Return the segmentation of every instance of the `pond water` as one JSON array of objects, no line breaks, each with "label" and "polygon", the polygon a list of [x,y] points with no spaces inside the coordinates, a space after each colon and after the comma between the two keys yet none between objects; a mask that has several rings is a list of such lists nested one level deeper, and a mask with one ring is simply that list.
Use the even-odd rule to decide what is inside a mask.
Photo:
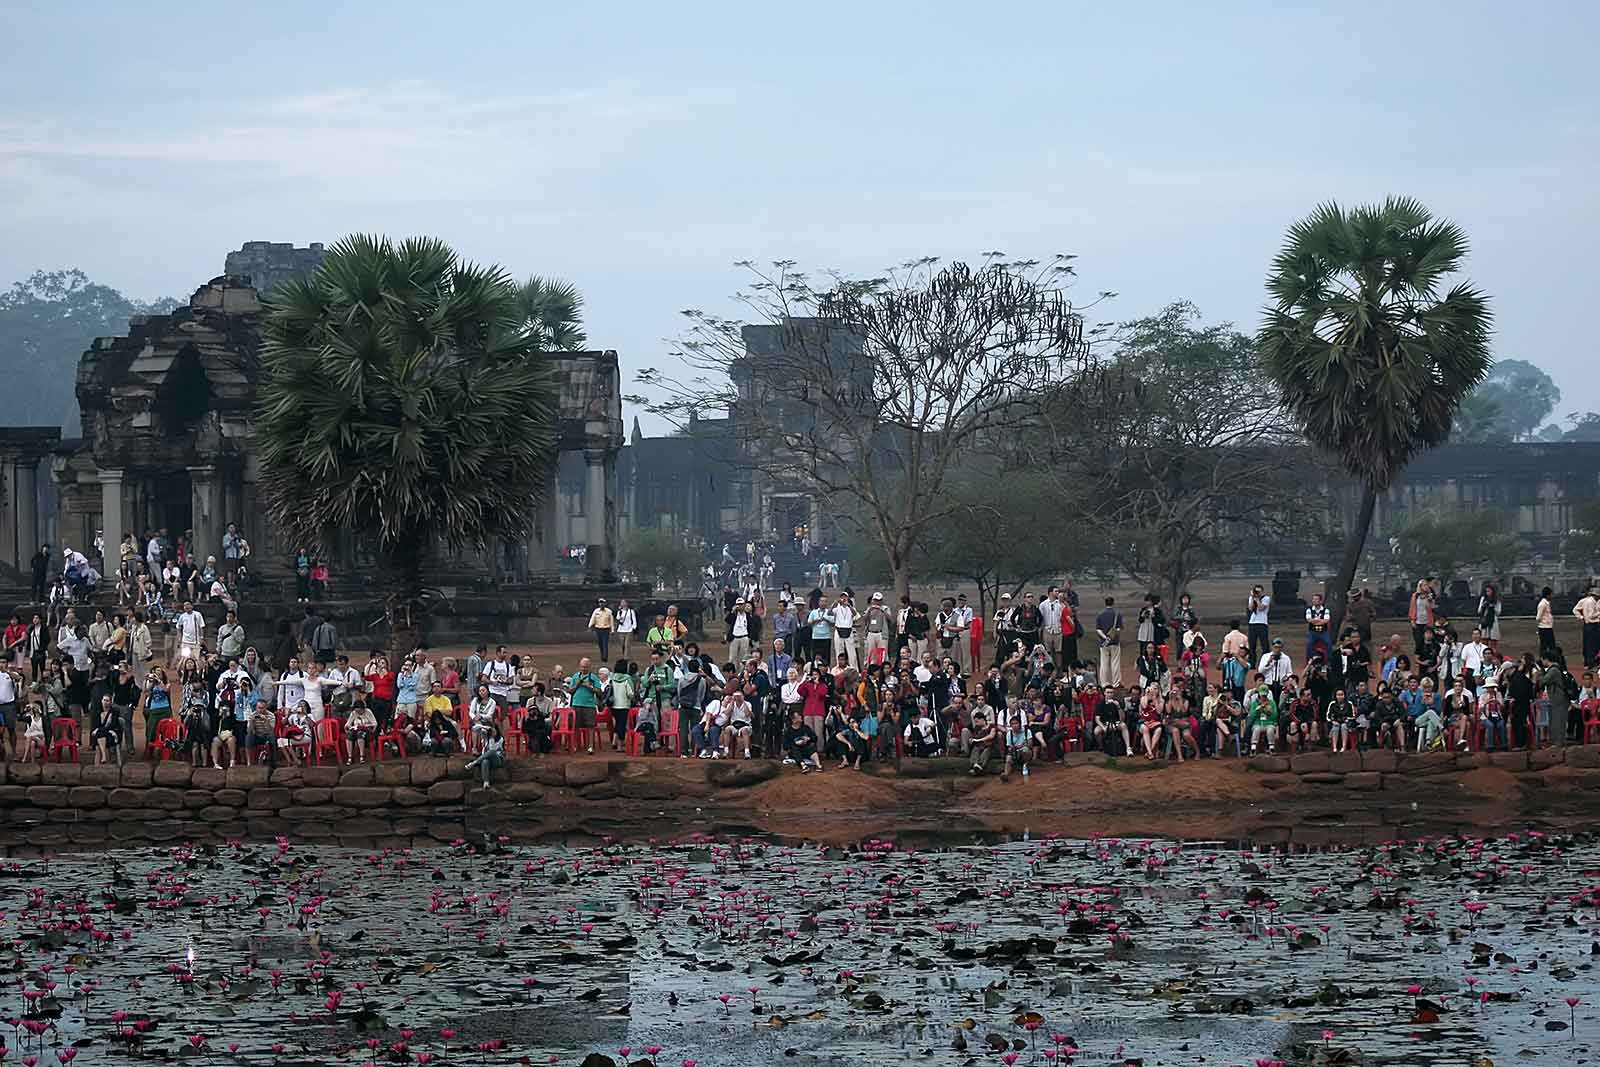
[{"label": "pond water", "polygon": [[46,1066],[179,1059],[218,1064],[638,1064],[715,1067],[755,1064],[1433,1064],[1580,1063],[1595,1057],[1600,841],[1532,830],[1494,840],[1446,839],[1316,852],[1282,852],[1215,843],[1111,839],[978,842],[921,851],[878,840],[841,850],[759,839],[518,846],[492,838],[440,848],[373,852],[287,841],[76,854],[0,863],[0,932],[12,987],[0,994],[8,1065],[29,1054]]}]

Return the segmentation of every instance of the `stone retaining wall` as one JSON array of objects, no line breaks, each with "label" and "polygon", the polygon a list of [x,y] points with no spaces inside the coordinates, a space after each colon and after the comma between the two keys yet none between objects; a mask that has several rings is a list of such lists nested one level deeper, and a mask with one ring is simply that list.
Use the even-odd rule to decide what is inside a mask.
[{"label": "stone retaining wall", "polygon": [[602,809],[605,801],[694,801],[776,776],[779,766],[770,762],[593,759],[561,760],[515,759],[497,772],[495,785],[484,790],[462,756],[391,761],[353,767],[237,767],[226,770],[199,768],[175,761],[126,765],[14,764],[0,766],[0,838],[41,846],[293,835],[306,838],[373,838],[429,835],[447,840],[464,836],[468,816],[521,818],[535,805]]},{"label": "stone retaining wall", "polygon": [[1244,762],[1250,770],[1269,775],[1292,776],[1309,785],[1336,786],[1359,791],[1381,790],[1441,775],[1458,774],[1481,768],[1496,768],[1527,779],[1535,779],[1547,771],[1563,767],[1595,772],[1596,783],[1600,785],[1600,744],[1525,750],[1462,753],[1446,751],[1411,753],[1377,749],[1364,752],[1317,751],[1286,756],[1271,755],[1250,757]]}]

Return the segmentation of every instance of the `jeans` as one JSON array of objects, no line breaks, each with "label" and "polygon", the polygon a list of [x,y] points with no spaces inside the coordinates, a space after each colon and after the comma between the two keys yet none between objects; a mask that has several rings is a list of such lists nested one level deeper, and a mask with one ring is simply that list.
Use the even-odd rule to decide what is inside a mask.
[{"label": "jeans", "polygon": [[714,725],[709,728],[710,733],[704,723],[695,723],[691,731],[691,744],[696,753],[707,751],[716,751],[720,745],[720,728]]},{"label": "jeans", "polygon": [[1484,746],[1485,750],[1503,749],[1507,747],[1507,735],[1506,722],[1503,718],[1486,718],[1481,721],[1484,729],[1485,742]]},{"label": "jeans", "polygon": [[597,643],[599,657],[603,664],[609,660],[609,650],[612,631],[608,629],[594,628],[593,632]]}]

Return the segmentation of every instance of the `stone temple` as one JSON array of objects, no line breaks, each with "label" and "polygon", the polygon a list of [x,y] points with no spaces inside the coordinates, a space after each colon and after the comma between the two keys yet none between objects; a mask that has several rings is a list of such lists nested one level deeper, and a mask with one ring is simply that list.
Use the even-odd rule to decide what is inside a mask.
[{"label": "stone temple", "polygon": [[[197,288],[187,304],[166,315],[135,316],[125,336],[98,338],[80,360],[75,387],[82,417],[82,439],[55,442],[54,434],[35,428],[0,430],[0,458],[20,472],[48,450],[56,500],[56,538],[87,552],[100,531],[109,554],[128,530],[140,535],[163,527],[176,537],[190,530],[200,555],[218,554],[227,523],[236,522],[253,547],[253,571],[266,578],[288,575],[295,546],[284,541],[269,521],[257,489],[259,474],[252,439],[256,393],[261,377],[262,294],[286,279],[310,273],[322,260],[323,247],[250,241],[227,257],[225,272]],[[528,539],[470,559],[440,560],[439,571],[454,583],[472,576],[527,582],[554,582],[564,555],[571,556],[571,522],[558,522],[557,469],[563,454],[582,458],[584,511],[583,577],[590,584],[614,583],[617,534],[616,468],[623,437],[618,359],[614,351],[554,352],[560,383],[558,453],[550,456],[550,491],[541,514],[531,517]],[[23,514],[30,487],[6,469],[18,501],[9,511],[15,547],[3,557],[24,567],[40,535],[39,519]],[[330,548],[335,576],[357,574],[366,562],[360,545],[338,541]]]}]

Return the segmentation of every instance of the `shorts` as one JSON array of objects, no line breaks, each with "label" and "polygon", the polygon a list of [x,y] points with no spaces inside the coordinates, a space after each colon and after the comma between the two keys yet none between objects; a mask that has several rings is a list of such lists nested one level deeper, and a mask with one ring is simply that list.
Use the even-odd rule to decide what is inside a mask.
[{"label": "shorts", "polygon": [[10,702],[0,703],[0,727],[9,727],[14,725],[17,707],[15,700]]},{"label": "shorts", "polygon": [[217,742],[228,742],[233,740],[235,735],[232,730],[220,730],[213,740]]},{"label": "shorts", "polygon": [[597,709],[593,707],[574,707],[574,721],[577,728],[595,729],[596,725],[596,715]]}]

